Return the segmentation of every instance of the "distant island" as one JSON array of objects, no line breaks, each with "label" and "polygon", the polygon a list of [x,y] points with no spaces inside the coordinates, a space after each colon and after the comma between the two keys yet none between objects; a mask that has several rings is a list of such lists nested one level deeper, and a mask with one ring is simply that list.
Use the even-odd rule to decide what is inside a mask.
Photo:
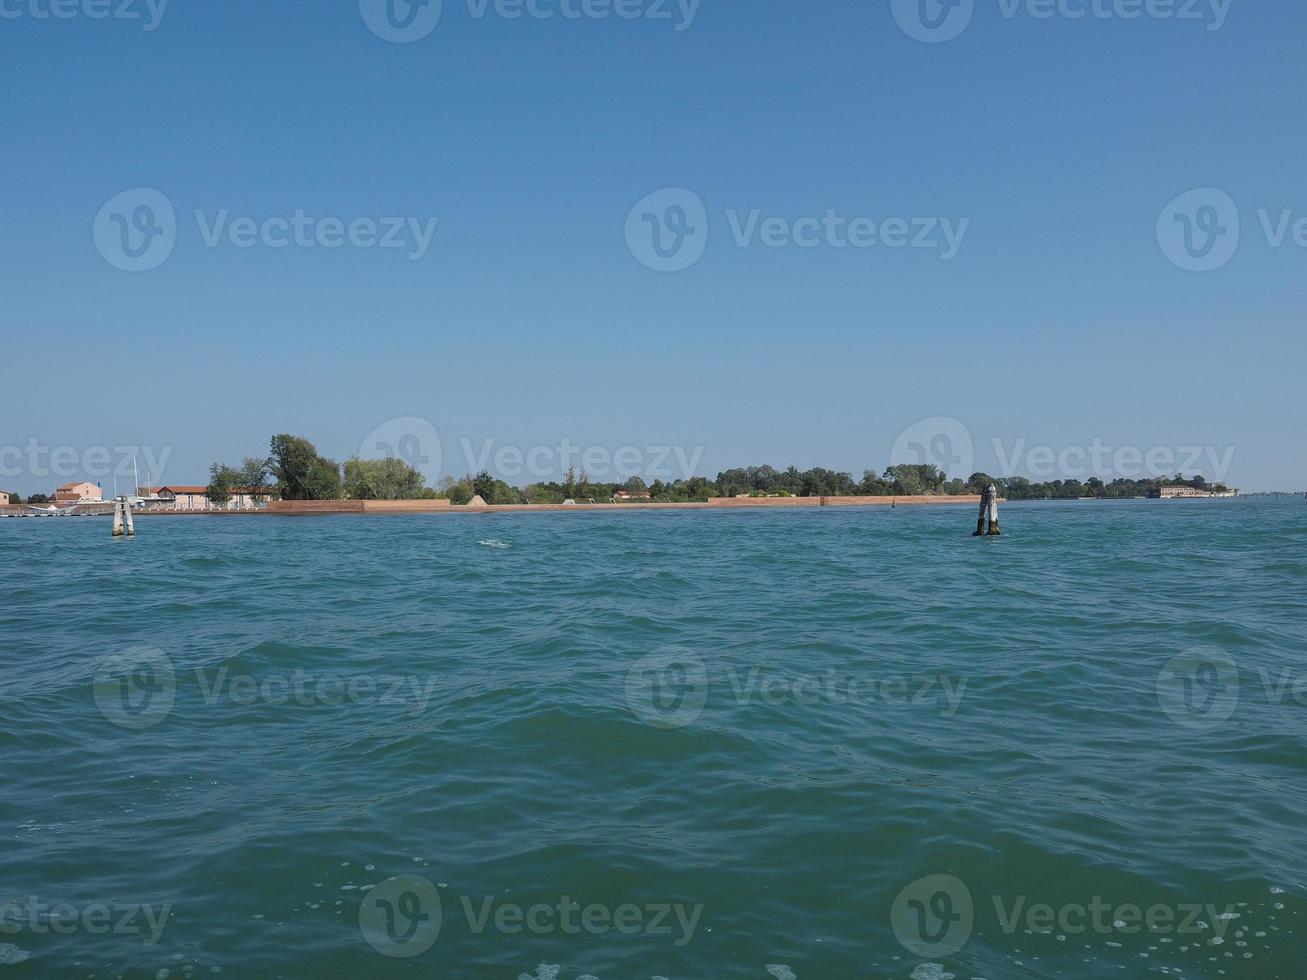
[{"label": "distant island", "polygon": [[[981,494],[991,483],[1009,501],[1042,500],[1168,498],[1236,496],[1238,491],[1196,475],[1143,480],[1117,479],[1109,483],[1097,478],[1035,482],[1023,477],[995,477],[980,471],[965,479],[948,477],[939,467],[927,464],[896,464],[879,473],[867,470],[860,480],[845,472],[819,467],[778,469],[768,465],[724,470],[714,479],[698,476],[668,482],[635,476],[622,482],[601,482],[571,468],[561,480],[515,487],[485,471],[460,478],[445,477],[437,487],[429,487],[418,470],[400,458],[351,459],[343,463],[322,456],[310,440],[289,433],[272,437],[269,456],[246,457],[239,466],[213,463],[208,485],[182,488],[196,501],[217,507],[262,507],[268,500],[307,501],[358,500],[368,501],[445,500],[462,506],[474,500],[495,506],[563,504],[568,501],[630,503],[701,503],[724,498],[843,497],[948,497]],[[32,494],[25,502],[17,493],[0,494],[0,504],[51,505],[65,503],[61,490],[54,495]]]},{"label": "distant island", "polygon": [[258,496],[264,493],[286,500],[385,500],[446,499],[459,506],[477,497],[489,505],[561,504],[569,500],[599,500],[621,502],[706,502],[716,498],[749,497],[960,496],[980,493],[992,483],[1009,500],[1125,499],[1163,496],[1163,488],[1186,488],[1191,496],[1237,493],[1222,484],[1210,484],[1200,475],[1144,480],[1118,479],[1108,483],[1096,478],[1035,483],[1023,477],[995,477],[980,471],[966,479],[950,478],[934,464],[894,464],[878,474],[869,470],[858,481],[849,473],[818,467],[802,471],[793,466],[781,470],[768,465],[724,470],[714,479],[696,476],[681,480],[648,482],[637,476],[620,483],[592,481],[586,473],[570,469],[562,480],[515,487],[485,471],[460,478],[445,477],[436,488],[427,487],[421,474],[407,462],[392,458],[376,460],[351,459],[343,464],[320,455],[312,441],[283,433],[272,438],[268,458],[247,458],[238,468],[215,462],[206,496],[213,504],[224,505],[235,491]]}]

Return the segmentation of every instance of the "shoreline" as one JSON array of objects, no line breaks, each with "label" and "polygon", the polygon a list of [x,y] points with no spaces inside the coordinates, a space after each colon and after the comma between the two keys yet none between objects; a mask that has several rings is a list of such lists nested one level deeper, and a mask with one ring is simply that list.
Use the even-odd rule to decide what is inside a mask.
[{"label": "shoreline", "polygon": [[803,510],[823,507],[896,506],[980,505],[979,494],[953,497],[931,496],[903,497],[801,497],[779,498],[720,498],[704,502],[594,503],[560,504],[453,505],[448,501],[284,501],[271,503],[263,510],[254,513],[288,516],[337,515],[348,514],[370,515],[423,514],[480,514],[738,510],[749,509]]},{"label": "shoreline", "polygon": [[[227,510],[146,509],[132,511],[132,517],[186,517],[339,516],[354,515],[363,516],[512,514],[517,513],[571,513],[728,510],[807,510],[826,507],[979,506],[980,495],[950,496],[734,498],[719,498],[704,502],[592,503],[562,504],[454,505],[448,500],[364,501],[360,500],[304,501],[273,501],[261,509]],[[94,512],[64,516],[109,516],[109,512]],[[43,515],[25,515],[38,518]]]}]

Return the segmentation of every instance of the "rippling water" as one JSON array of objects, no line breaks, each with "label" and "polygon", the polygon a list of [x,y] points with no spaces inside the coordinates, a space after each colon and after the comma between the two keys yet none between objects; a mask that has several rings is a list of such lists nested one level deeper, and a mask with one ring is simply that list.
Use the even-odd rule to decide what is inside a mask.
[{"label": "rippling water", "polygon": [[972,508],[417,517],[138,519],[136,540],[112,542],[105,520],[0,520],[3,792],[0,796],[0,976],[431,977],[577,980],[1157,976],[1302,977],[1307,886],[1307,505],[1302,500],[1012,504],[1002,539],[971,540]]}]

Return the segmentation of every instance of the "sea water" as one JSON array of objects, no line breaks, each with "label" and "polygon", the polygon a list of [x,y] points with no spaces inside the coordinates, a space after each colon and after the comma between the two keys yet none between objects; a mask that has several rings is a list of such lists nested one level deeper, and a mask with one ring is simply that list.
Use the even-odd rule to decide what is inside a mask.
[{"label": "sea water", "polygon": [[135,540],[112,541],[106,520],[0,520],[0,759],[0,977],[428,977],[560,980],[1100,977],[1302,977],[1307,949],[1307,502],[1279,500],[1017,503],[1003,508],[1003,538],[972,539],[973,507],[301,518],[141,517]]}]

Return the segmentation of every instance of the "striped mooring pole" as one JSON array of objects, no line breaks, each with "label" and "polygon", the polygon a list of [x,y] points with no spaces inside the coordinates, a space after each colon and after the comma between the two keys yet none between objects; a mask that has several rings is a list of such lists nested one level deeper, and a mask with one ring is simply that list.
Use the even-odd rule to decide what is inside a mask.
[{"label": "striped mooring pole", "polygon": [[[998,516],[998,491],[994,484],[990,484],[981,495],[980,509],[976,530],[972,536],[997,536],[1001,535]],[[986,532],[986,523],[988,519],[988,529]]]},{"label": "striped mooring pole", "polygon": [[126,501],[120,499],[115,501],[114,508],[112,536],[116,538],[125,536],[134,537],[134,525],[130,508]]}]

